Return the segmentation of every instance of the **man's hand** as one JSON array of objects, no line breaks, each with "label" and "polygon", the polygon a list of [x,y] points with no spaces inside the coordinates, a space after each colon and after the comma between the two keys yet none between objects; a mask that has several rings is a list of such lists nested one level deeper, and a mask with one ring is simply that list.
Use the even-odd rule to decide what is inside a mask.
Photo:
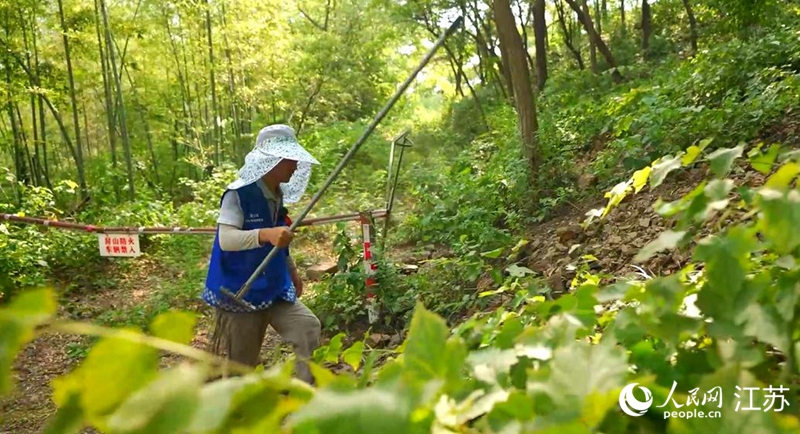
[{"label": "man's hand", "polygon": [[274,246],[281,248],[288,246],[293,238],[293,233],[286,227],[277,227],[273,228],[264,228],[259,231],[259,244],[264,245],[268,243]]}]

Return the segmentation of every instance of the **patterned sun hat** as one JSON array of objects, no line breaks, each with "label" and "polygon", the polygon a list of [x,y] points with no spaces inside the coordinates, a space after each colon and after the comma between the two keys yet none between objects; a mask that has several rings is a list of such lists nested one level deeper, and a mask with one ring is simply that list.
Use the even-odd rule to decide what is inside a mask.
[{"label": "patterned sun hat", "polygon": [[258,134],[254,148],[247,154],[243,167],[239,170],[237,179],[228,185],[227,189],[237,189],[255,182],[275,167],[281,160],[286,159],[297,161],[297,168],[289,182],[279,184],[286,203],[295,203],[303,196],[311,176],[311,165],[320,163],[313,156],[301,146],[296,137],[295,132],[289,125],[275,124],[263,128]]}]

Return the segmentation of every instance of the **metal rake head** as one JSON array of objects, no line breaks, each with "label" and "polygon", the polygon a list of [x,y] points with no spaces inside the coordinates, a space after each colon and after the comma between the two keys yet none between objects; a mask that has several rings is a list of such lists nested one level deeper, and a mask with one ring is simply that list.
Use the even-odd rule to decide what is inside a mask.
[{"label": "metal rake head", "polygon": [[244,300],[238,297],[230,291],[222,287],[221,292],[230,298],[239,305],[251,311],[256,311],[255,306]]}]

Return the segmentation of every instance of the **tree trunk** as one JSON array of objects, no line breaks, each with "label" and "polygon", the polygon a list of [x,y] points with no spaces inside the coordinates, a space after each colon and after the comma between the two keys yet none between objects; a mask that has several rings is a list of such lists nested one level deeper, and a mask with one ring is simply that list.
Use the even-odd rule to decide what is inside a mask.
[{"label": "tree trunk", "polygon": [[533,71],[536,67],[534,60],[529,54],[528,38],[527,31],[528,24],[525,19],[525,16],[522,5],[522,2],[517,2],[518,12],[517,10],[521,32],[521,36],[526,57],[529,63],[529,69]]},{"label": "tree trunk", "polygon": [[101,11],[103,18],[105,32],[106,48],[108,51],[111,64],[110,66],[115,84],[119,110],[120,128],[125,156],[128,175],[128,180],[129,196],[130,200],[135,200],[135,195],[134,172],[133,170],[131,148],[128,134],[126,112],[122,90],[120,76],[120,70],[118,70],[116,63],[116,53],[115,46],[112,39],[105,0],[100,0]]},{"label": "tree trunk", "polygon": [[531,86],[530,75],[521,37],[517,31],[514,17],[508,0],[493,0],[493,6],[494,16],[500,41],[500,46],[504,56],[508,61],[514,92],[514,100],[518,114],[522,143],[531,175],[534,174],[539,165],[538,140],[538,128],[535,103]]},{"label": "tree trunk", "polygon": [[[97,0],[95,0],[96,35],[98,44],[98,48],[101,60],[101,72],[103,83],[106,112],[107,133],[110,149],[110,153],[112,172],[112,180],[116,180],[118,159],[117,154],[115,115],[110,83],[108,63],[108,50],[104,48],[103,39],[101,35],[101,18],[100,7]],[[120,194],[118,182],[113,182],[113,187],[117,200],[119,200]]]},{"label": "tree trunk", "polygon": [[[32,132],[32,141],[34,149],[34,153],[31,159],[31,166],[34,178],[37,186],[43,185],[42,180],[43,178],[42,173],[43,171],[41,166],[37,123],[36,96],[32,91],[29,96],[30,109]],[[21,26],[26,56],[25,60],[28,68],[32,69],[33,65],[27,32],[25,18],[22,9],[18,9]],[[35,9],[32,15],[33,31],[35,34]],[[29,83],[32,88],[36,85],[33,78],[29,76]],[[22,118],[20,114],[19,118],[22,126]]]},{"label": "tree trunk", "polygon": [[[39,131],[38,139],[41,146],[43,170],[44,179],[47,187],[52,190],[52,186],[50,178],[47,147],[46,124],[44,102],[42,96],[37,96],[38,115],[37,120],[39,125],[34,125],[34,129]],[[39,71],[40,67],[38,52],[38,47],[36,35],[36,10],[39,2],[34,2],[34,5],[31,22],[31,40],[33,48],[34,60],[33,58],[35,71],[30,78],[32,83],[40,83]]]},{"label": "tree trunk", "polygon": [[583,24],[585,29],[594,40],[597,47],[606,60],[610,68],[613,68],[612,78],[616,84],[622,82],[623,78],[617,68],[617,64],[609,48],[595,30],[592,21],[591,16],[582,13],[580,6],[576,2],[576,0],[565,0],[576,13]]},{"label": "tree trunk", "polygon": [[214,136],[213,141],[215,149],[215,165],[220,166],[221,159],[220,150],[220,134],[218,118],[217,99],[215,83],[215,76],[214,72],[215,64],[213,49],[211,20],[210,9],[210,1],[206,0],[206,30],[209,54],[209,60],[210,82],[212,98],[211,120],[214,124]]},{"label": "tree trunk", "polygon": [[535,41],[536,53],[536,68],[537,86],[540,91],[543,90],[548,77],[547,66],[547,50],[546,46],[547,32],[547,26],[545,14],[545,0],[534,0],[532,10]]},{"label": "tree trunk", "polygon": [[[238,157],[238,147],[241,143],[240,121],[238,113],[238,99],[236,93],[235,77],[233,71],[233,65],[230,47],[227,34],[228,30],[226,16],[225,2],[221,2],[222,12],[221,16],[222,18],[223,31],[224,51],[227,63],[228,72],[230,107],[231,117],[233,121],[234,143],[233,149],[234,155]],[[325,25],[327,26],[327,16]]]},{"label": "tree trunk", "polygon": [[59,15],[65,52],[70,92],[70,96],[72,107],[73,121],[75,133],[75,141],[76,161],[79,184],[82,198],[85,199],[88,197],[88,192],[85,178],[83,157],[81,141],[80,127],[77,104],[77,100],[74,82],[68,36],[67,37],[68,30],[66,26],[65,18],[63,8],[63,0],[58,0]]},{"label": "tree trunk", "polygon": [[[28,174],[28,169],[21,141],[21,137],[14,109],[13,95],[11,91],[12,85],[12,80],[10,67],[6,61],[5,67],[6,71],[7,98],[6,105],[7,113],[10,120],[13,146],[13,156],[15,167],[15,173],[16,181],[27,185],[30,181]],[[13,189],[16,191],[16,187]]]},{"label": "tree trunk", "polygon": [[595,15],[596,27],[598,34],[602,35],[602,26],[603,16],[601,12],[601,7],[600,0],[595,0]]},{"label": "tree trunk", "polygon": [[690,34],[692,50],[693,55],[697,53],[698,47],[698,39],[697,24],[695,16],[691,5],[690,0],[682,0],[687,13],[690,25]]},{"label": "tree trunk", "polygon": [[625,0],[620,0],[620,22],[621,34],[623,37],[626,36],[627,32],[626,26],[625,5]]},{"label": "tree trunk", "polygon": [[[590,59],[590,64],[591,68],[594,73],[599,74],[600,72],[599,67],[597,61],[597,47],[595,39],[589,33]],[[582,0],[583,13],[585,17],[591,17],[590,11],[588,5],[588,0]]]},{"label": "tree trunk", "polygon": [[567,27],[566,16],[562,1],[560,0],[556,0],[555,3],[558,21],[563,34],[564,41],[567,48],[573,55],[577,63],[580,70],[584,70],[585,66],[580,51],[573,43],[573,33],[571,29],[572,26]]},{"label": "tree trunk", "polygon": [[650,6],[648,0],[642,0],[642,4],[641,9],[642,13],[641,24],[642,37],[641,44],[644,58],[646,59],[650,58],[650,48],[649,44],[652,31],[652,18]]}]

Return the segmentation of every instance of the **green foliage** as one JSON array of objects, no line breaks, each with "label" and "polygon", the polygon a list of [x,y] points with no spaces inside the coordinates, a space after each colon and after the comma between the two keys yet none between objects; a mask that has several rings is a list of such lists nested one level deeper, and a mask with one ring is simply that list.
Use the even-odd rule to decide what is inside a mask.
[{"label": "green foliage", "polygon": [[[55,382],[55,397],[60,409],[50,426],[56,433],[87,424],[106,432],[262,432],[352,432],[356,431],[429,432],[433,430],[481,432],[639,432],[688,433],[700,429],[789,433],[799,429],[796,391],[790,385],[800,378],[800,365],[796,356],[800,319],[798,296],[800,243],[768,228],[797,224],[795,212],[777,212],[800,202],[799,190],[785,182],[737,189],[754,200],[737,203],[741,212],[757,216],[697,239],[692,262],[673,275],[643,280],[621,280],[607,285],[587,271],[580,273],[573,292],[554,301],[522,290],[512,303],[487,314],[476,314],[450,332],[444,319],[417,302],[404,343],[393,351],[371,349],[362,339],[343,346],[343,333],[318,350],[311,364],[319,385],[312,390],[289,379],[291,363],[230,378],[210,380],[215,366],[203,354],[191,353],[193,362],[158,371],[155,349],[163,346],[139,334],[110,334],[91,349],[84,364]],[[51,292],[35,299],[29,291],[27,301],[17,300],[2,315],[33,331],[33,324],[44,324],[55,309]],[[654,398],[643,417],[630,417],[619,410],[620,395],[628,383],[648,388]],[[172,313],[156,318],[151,330],[191,328],[191,319]],[[697,207],[678,209],[680,227],[690,231],[704,225],[711,215],[696,220]],[[356,372],[334,375],[320,368],[319,362],[341,360],[353,366]],[[779,151],[774,168],[795,164],[794,153]],[[707,417],[681,418],[677,412],[697,410]],[[730,195],[734,189],[713,187],[715,197]],[[751,153],[747,164],[764,164],[760,153]],[[127,372],[123,379],[107,380],[110,370]],[[729,184],[709,167],[710,182]],[[730,164],[743,159],[743,153],[725,150],[715,155],[736,154]],[[383,352],[389,359],[376,367],[374,352]],[[715,156],[708,152],[695,156],[696,165]],[[516,278],[527,275],[519,267],[509,271]],[[503,254],[491,251],[480,256],[489,260]]]}]

